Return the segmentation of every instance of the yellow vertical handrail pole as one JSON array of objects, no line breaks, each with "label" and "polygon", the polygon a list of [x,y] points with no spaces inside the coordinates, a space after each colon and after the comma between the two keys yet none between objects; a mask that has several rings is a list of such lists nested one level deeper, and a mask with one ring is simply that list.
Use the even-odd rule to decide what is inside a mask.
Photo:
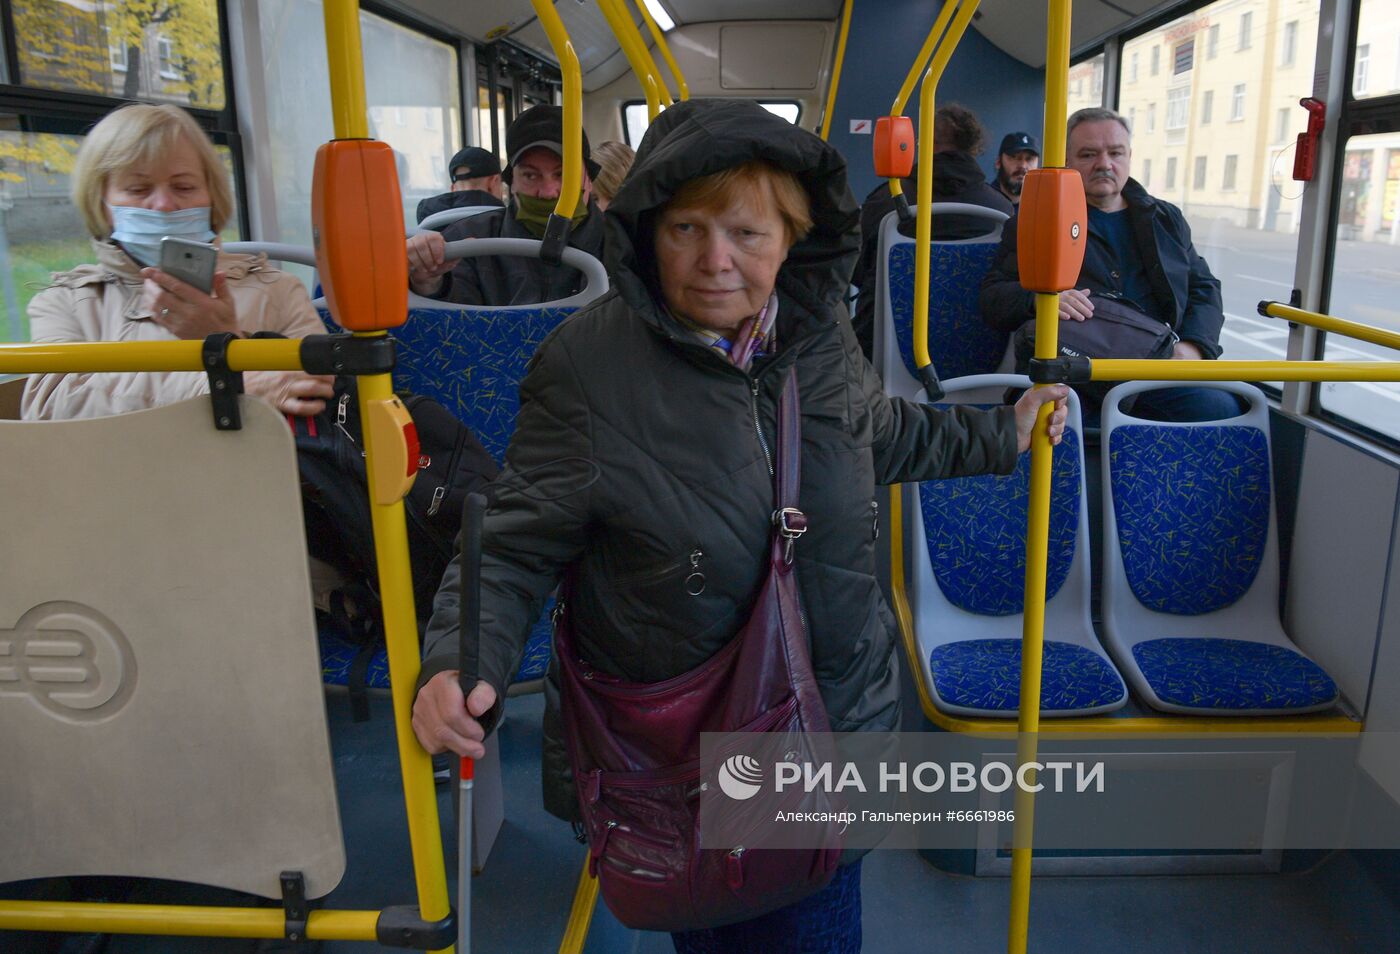
[{"label": "yellow vertical handrail pole", "polygon": [[[627,26],[626,35],[627,42],[631,43],[636,54],[647,66],[647,74],[656,83],[661,109],[670,106],[673,102],[669,89],[665,83],[660,70],[634,20],[629,12],[626,0],[616,0],[618,8]],[[638,0],[639,11],[645,15],[645,9]]]},{"label": "yellow vertical handrail pole", "polygon": [[[370,508],[383,615],[396,734],[420,917],[429,922],[441,921],[451,913],[430,757],[418,743],[411,727],[411,711],[420,662],[407,534],[402,499],[383,504],[370,493]],[[369,138],[358,3],[353,0],[326,0],[324,11],[335,133],[337,138]],[[359,377],[359,409],[363,421],[372,420],[371,405],[394,399],[391,374],[373,374]],[[369,463],[375,459],[374,429],[366,426],[364,436]],[[364,336],[385,334],[380,330]]]},{"label": "yellow vertical handrail pole", "polygon": [[589,872],[589,857],[585,856],[566,928],[558,950],[560,954],[582,954],[587,938],[599,891],[598,879]]},{"label": "yellow vertical handrail pole", "polygon": [[324,6],[324,19],[326,35],[334,133],[337,139],[369,139],[367,103],[365,90],[358,4],[347,0],[327,0]]},{"label": "yellow vertical handrail pole", "polygon": [[677,100],[682,101],[689,100],[689,90],[687,82],[670,49],[664,33],[657,24],[642,0],[637,0],[638,9],[646,23],[655,43],[672,74],[677,86]]},{"label": "yellow vertical handrail pole", "polygon": [[[913,337],[915,364],[921,370],[933,364],[928,349],[928,321],[931,260],[931,217],[935,120],[935,98],[937,86],[948,63],[980,4],[980,0],[964,0],[948,28],[946,36],[933,55],[921,89],[918,137],[918,169],[917,186],[920,198],[916,208],[915,285]],[[891,192],[895,194],[895,183],[892,179]]]},{"label": "yellow vertical handrail pole", "polygon": [[[907,103],[939,40],[956,10],[959,0],[945,2],[901,86],[891,107],[890,116],[901,116]],[[892,177],[889,181],[891,196],[897,199],[902,193],[902,183],[898,177]]]},{"label": "yellow vertical handrail pole", "polygon": [[[1020,767],[1035,761],[1038,747],[1048,548],[1052,449],[1045,427],[1054,407],[1047,403],[1041,407],[1031,439],[1031,474],[1029,491],[1020,693],[1018,723],[1018,778],[1022,777]],[[1045,166],[1062,168],[1065,163],[1071,0],[1050,0],[1047,28],[1046,95],[1043,137]],[[1017,786],[1014,802],[1015,814],[1012,851],[1011,894],[1007,947],[1009,954],[1024,954],[1027,948],[1034,827],[1034,775],[1028,775],[1026,787]],[[1053,360],[1058,354],[1058,293],[1036,293],[1036,358]]]},{"label": "yellow vertical handrail pole", "polygon": [[636,33],[634,25],[622,6],[620,0],[598,0],[599,5],[634,74],[643,88],[647,103],[649,122],[654,120],[661,110],[661,100],[655,76],[649,67],[647,58],[639,54],[632,40]]},{"label": "yellow vertical handrail pole", "polygon": [[833,117],[839,83],[843,67],[854,0],[846,0],[843,11],[832,75],[822,122],[820,135],[823,142],[828,139],[831,124]]},{"label": "yellow vertical handrail pole", "polygon": [[563,175],[560,194],[554,213],[566,219],[571,219],[579,201],[582,181],[582,91],[580,62],[562,21],[550,0],[531,0],[537,17],[545,30],[561,68],[563,83]]}]

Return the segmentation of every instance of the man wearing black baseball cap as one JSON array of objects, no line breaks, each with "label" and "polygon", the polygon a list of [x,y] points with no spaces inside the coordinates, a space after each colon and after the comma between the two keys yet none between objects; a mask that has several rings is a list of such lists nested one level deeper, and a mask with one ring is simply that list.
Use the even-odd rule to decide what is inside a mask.
[{"label": "man wearing black baseball cap", "polygon": [[1040,157],[1036,140],[1026,132],[1012,132],[1003,137],[995,164],[997,189],[1014,205],[1018,206],[1026,173],[1039,167]]},{"label": "man wearing black baseball cap", "polygon": [[451,186],[448,192],[422,200],[417,207],[417,221],[421,223],[428,216],[448,209],[481,206],[503,206],[504,187],[499,159],[486,149],[469,146],[457,152],[448,164]]},{"label": "man wearing black baseball cap", "polygon": [[[408,242],[409,278],[411,290],[425,296],[458,303],[496,306],[534,304],[570,297],[583,287],[583,274],[566,266],[550,266],[537,259],[495,256],[450,262],[444,260],[445,242],[468,238],[512,238],[541,239],[559,197],[563,176],[563,123],[561,106],[540,105],[519,114],[506,131],[508,162],[501,175],[511,189],[511,200],[504,209],[480,214],[447,227],[443,233],[429,232],[413,236]],[[602,259],[603,217],[591,200],[592,177],[597,171],[585,132],[582,138],[583,171],[580,198],[573,216],[567,244]]]}]

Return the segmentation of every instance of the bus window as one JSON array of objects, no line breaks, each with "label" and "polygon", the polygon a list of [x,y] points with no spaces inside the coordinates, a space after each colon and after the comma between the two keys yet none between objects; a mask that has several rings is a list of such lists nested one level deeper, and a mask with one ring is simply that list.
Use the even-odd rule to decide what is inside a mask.
[{"label": "bus window", "polygon": [[[0,117],[0,288],[3,292],[3,311],[0,315],[0,342],[23,342],[29,340],[27,309],[31,299],[48,285],[50,274],[94,261],[85,225],[70,200],[71,170],[82,137],[18,131],[2,127],[15,125],[14,117]],[[216,144],[216,149],[235,187],[235,209],[242,207],[231,148]],[[236,214],[226,226],[221,238],[228,243],[242,238]]]},{"label": "bus window", "polygon": [[[1191,227],[1195,245],[1221,283],[1226,318],[1220,341],[1227,359],[1283,359],[1286,355],[1287,325],[1256,315],[1260,299],[1287,300],[1293,285],[1303,184],[1290,179],[1296,136],[1305,127],[1305,113],[1296,104],[1312,90],[1320,5],[1316,0],[1289,5],[1286,13],[1260,0],[1223,0],[1197,9],[1124,43],[1119,112],[1140,117],[1156,115],[1157,123],[1138,121],[1132,135],[1132,175],[1141,177],[1147,160],[1166,172],[1152,181],[1151,193],[1182,208]],[[1155,50],[1162,67],[1156,73],[1132,63],[1149,64]]]},{"label": "bus window", "polygon": [[1104,96],[1104,71],[1105,57],[1102,52],[1095,56],[1072,66],[1069,72],[1068,81],[1067,115],[1082,108],[1103,106]]},{"label": "bus window", "polygon": [[[1344,157],[1328,314],[1394,331],[1400,330],[1400,271],[1395,267],[1400,239],[1400,208],[1400,131],[1349,138]],[[1400,383],[1328,382],[1320,385],[1319,399],[1321,408],[1391,437],[1400,439]],[[1329,334],[1324,355],[1326,359],[1352,361],[1395,360],[1396,352],[1380,346]]]},{"label": "bus window", "polygon": [[[460,79],[457,50],[451,45],[384,17],[362,11],[360,16],[371,136],[389,143],[395,151],[406,222],[414,222],[414,208],[421,199],[445,191],[448,184],[447,160],[462,146]],[[329,90],[322,4],[317,0],[263,0],[258,9],[265,64],[266,113],[271,134],[262,183],[275,197],[278,242],[311,246],[310,203],[313,166],[309,159],[320,145],[334,136]]]},{"label": "bus window", "polygon": [[1394,0],[1362,0],[1358,19],[1355,58],[1352,72],[1351,93],[1357,100],[1393,94],[1400,91],[1400,15],[1400,5]]},{"label": "bus window", "polygon": [[[635,148],[640,142],[648,126],[646,103],[642,102],[631,102],[624,105],[623,110],[624,129],[627,143]],[[769,111],[794,124],[798,123],[801,113],[801,105],[793,101],[759,101],[759,104]]]},{"label": "bus window", "polygon": [[[70,178],[74,157],[81,141],[79,137],[18,132],[0,129],[0,284],[3,288],[4,312],[0,319],[0,340],[11,342],[29,341],[27,306],[33,296],[48,285],[50,272],[66,270],[93,258],[83,221],[69,199]],[[3,125],[14,125],[13,117],[2,117]]]},{"label": "bus window", "polygon": [[222,110],[226,105],[219,10],[216,0],[173,0],[164,4],[99,4],[71,3],[60,0],[13,0],[14,28],[22,41],[18,46],[18,75],[9,82],[52,89],[175,104],[195,108]]}]

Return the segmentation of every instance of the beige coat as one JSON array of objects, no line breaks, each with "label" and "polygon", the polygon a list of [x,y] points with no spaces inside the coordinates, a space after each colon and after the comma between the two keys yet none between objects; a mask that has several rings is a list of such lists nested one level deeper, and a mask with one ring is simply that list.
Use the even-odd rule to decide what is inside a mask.
[{"label": "beige coat", "polygon": [[[32,342],[41,343],[96,341],[173,341],[176,337],[152,320],[150,312],[142,308],[140,267],[119,248],[107,242],[93,242],[97,263],[52,275],[52,285],[34,297],[28,309]],[[22,417],[27,420],[89,418],[149,408],[208,393],[207,377],[199,372],[116,372],[32,375],[27,381],[22,402]],[[269,265],[265,256],[219,254],[218,268],[226,273],[240,327],[244,332],[273,331],[295,338],[327,332],[300,280]]]}]

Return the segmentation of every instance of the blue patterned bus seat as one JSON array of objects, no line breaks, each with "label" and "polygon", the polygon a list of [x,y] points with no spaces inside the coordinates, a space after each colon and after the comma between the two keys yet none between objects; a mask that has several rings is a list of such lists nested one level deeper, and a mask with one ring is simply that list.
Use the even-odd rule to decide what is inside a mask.
[{"label": "blue patterned bus seat", "polygon": [[1109,486],[1124,580],[1133,598],[1147,610],[1176,617],[1200,618],[1200,632],[1183,635],[1178,625],[1170,636],[1152,632],[1151,620],[1138,613],[1119,639],[1127,646],[1144,682],[1165,706],[1202,712],[1284,712],[1324,707],[1337,699],[1338,687],[1323,669],[1294,648],[1236,631],[1209,614],[1225,611],[1245,598],[1264,573],[1277,573],[1265,564],[1270,532],[1271,466],[1267,435],[1258,425],[1204,424],[1187,427],[1119,423],[1108,436]]},{"label": "blue patterned bus seat", "polygon": [[[929,354],[940,379],[992,372],[998,367],[1006,347],[1007,335],[990,329],[980,319],[979,296],[982,279],[994,261],[999,245],[994,242],[965,244],[933,243],[931,256],[929,330]],[[890,303],[895,336],[902,359],[911,376],[918,377],[912,348],[915,272],[914,243],[904,242],[891,246],[888,258]]]},{"label": "blue patterned bus seat", "polygon": [[[1002,616],[1022,613],[1026,560],[1025,537],[1029,496],[1030,453],[1022,453],[1010,475],[988,475],[922,482],[919,491],[928,553],[936,582],[947,600],[964,611],[984,615]],[[1074,555],[1079,518],[1081,472],[1078,434],[1068,429],[1053,454],[1047,601],[1057,595],[1066,578]]]},{"label": "blue patterned bus seat", "polygon": [[[930,669],[939,699],[951,705],[1014,714],[1018,711],[1021,661],[1021,642],[1014,639],[973,639],[939,645],[930,653]],[[1087,710],[1110,705],[1122,699],[1125,691],[1123,680],[1110,662],[1088,648],[1075,644],[1046,639],[1043,644],[1041,706],[1043,712]]]}]

